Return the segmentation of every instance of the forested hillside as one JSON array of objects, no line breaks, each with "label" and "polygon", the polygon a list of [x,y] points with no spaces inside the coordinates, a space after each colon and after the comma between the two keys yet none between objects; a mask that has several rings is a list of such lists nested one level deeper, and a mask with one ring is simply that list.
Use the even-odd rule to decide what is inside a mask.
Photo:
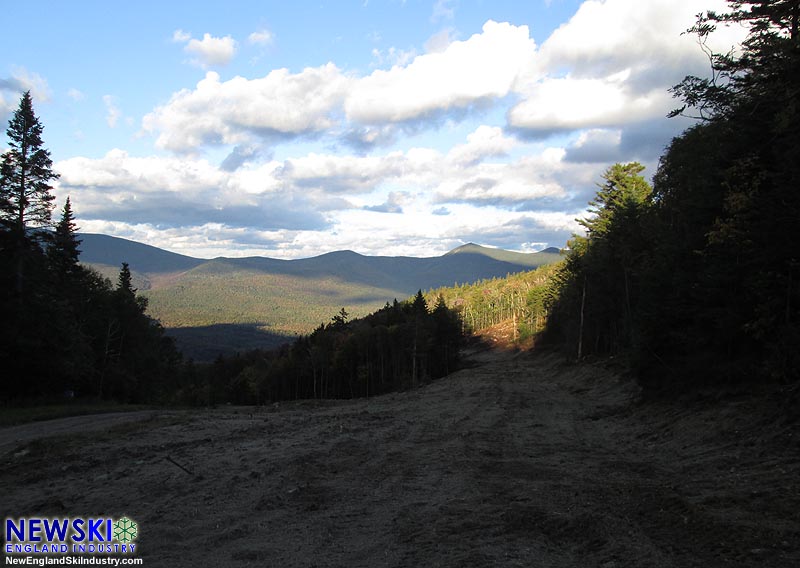
[{"label": "forested hillside", "polygon": [[1,400],[14,403],[59,399],[75,396],[116,399],[123,402],[156,400],[159,396],[167,378],[176,372],[180,356],[159,323],[146,315],[147,301],[136,294],[127,264],[123,264],[115,286],[94,271],[78,264],[80,241],[77,237],[71,203],[68,198],[59,220],[52,231],[52,181],[58,177],[51,169],[52,161],[42,139],[43,128],[34,112],[30,92],[25,92],[7,130],[10,149],[3,154],[0,175],[0,309],[4,317],[0,331],[0,366],[2,378]]},{"label": "forested hillside", "polygon": [[472,333],[509,320],[516,330],[517,339],[526,339],[542,332],[546,326],[548,312],[555,300],[555,290],[552,284],[554,276],[562,270],[562,262],[547,265],[532,271],[525,272],[501,278],[488,279],[473,283],[450,287],[432,289],[426,293],[427,302],[434,302],[441,297],[458,315],[465,333]]},{"label": "forested hillside", "polygon": [[592,354],[626,354],[646,387],[674,391],[698,385],[771,380],[797,380],[800,367],[800,300],[797,225],[800,218],[800,69],[800,5],[792,0],[730,2],[732,12],[703,14],[692,29],[703,47],[716,26],[739,22],[750,26],[750,34],[739,51],[711,55],[712,74],[709,78],[688,77],[672,90],[681,105],[674,113],[695,116],[696,124],[674,139],[662,157],[652,187],[645,181],[640,164],[618,164],[608,169],[593,205],[592,216],[583,221],[588,236],[574,239],[548,327],[551,340],[561,343],[572,356]]},{"label": "forested hillside", "polygon": [[406,299],[417,290],[514,274],[560,260],[558,248],[535,253],[521,253],[467,244],[440,256],[422,258],[361,255],[351,251],[339,251],[305,259],[284,260],[261,257],[239,258],[195,259],[131,241],[100,235],[79,235],[83,240],[81,261],[110,278],[116,278],[119,262],[129,262],[134,284],[148,301],[149,313],[163,324],[185,355],[199,361],[210,361],[219,354],[231,355],[239,351],[275,346],[299,335],[309,333],[343,307],[354,317],[363,317],[395,299]]},{"label": "forested hillside", "polygon": [[460,343],[462,336],[459,319],[440,298],[431,310],[421,290],[412,299],[387,305],[369,316],[351,321],[344,307],[326,324],[322,324],[310,334],[299,337],[291,344],[275,350],[254,350],[226,357],[221,356],[211,365],[188,365],[175,387],[173,400],[177,402],[203,405],[230,402],[242,404],[260,404],[270,401],[306,399],[364,397],[413,387],[448,374],[458,368]]}]

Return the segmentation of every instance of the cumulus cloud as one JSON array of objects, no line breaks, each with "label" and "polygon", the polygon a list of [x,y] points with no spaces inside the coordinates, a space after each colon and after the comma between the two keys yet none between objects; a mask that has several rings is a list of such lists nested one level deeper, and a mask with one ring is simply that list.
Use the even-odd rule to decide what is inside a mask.
[{"label": "cumulus cloud", "polygon": [[[73,159],[57,164],[62,176],[59,192],[72,191],[82,223],[116,222],[117,228],[152,237],[160,230],[176,250],[194,231],[207,251],[231,250],[289,258],[348,248],[369,254],[441,253],[469,240],[523,251],[561,245],[580,228],[573,219],[583,216],[605,164],[636,159],[651,167],[671,137],[688,123],[664,118],[674,104],[666,89],[688,73],[704,74],[707,62],[691,37],[679,34],[694,22],[695,0],[586,0],[573,18],[537,47],[527,27],[489,21],[467,40],[456,40],[456,31],[448,29],[426,41],[422,55],[412,49],[373,51],[375,64],[390,66],[361,76],[330,63],[297,71],[277,69],[262,77],[222,79],[211,71],[193,88],[182,90],[143,118],[142,129],[155,137],[156,146],[181,154],[182,158],[135,158],[117,150],[98,160]],[[453,146],[450,133],[437,138],[437,147],[426,147],[420,133],[480,117],[488,119]],[[297,140],[277,161],[268,146]],[[199,158],[207,146],[223,146],[213,163]],[[264,46],[272,37],[254,32],[247,42]],[[174,40],[190,47],[192,35],[177,29]],[[498,124],[498,113],[475,113],[476,108],[505,111],[506,124]],[[723,44],[739,33],[724,30]],[[452,4],[441,3],[442,20]]]},{"label": "cumulus cloud", "polygon": [[[511,160],[507,154],[517,143],[496,127],[481,126],[467,136],[465,142],[445,154],[429,148],[414,148],[371,156],[348,156],[312,153],[279,161],[261,162],[256,149],[246,145],[236,146],[220,167],[200,158],[135,157],[116,149],[100,159],[74,158],[57,163],[59,198],[71,194],[80,221],[118,223],[118,228],[139,226],[185,234],[213,225],[229,231],[242,229],[261,234],[282,235],[296,248],[274,248],[266,242],[261,253],[282,256],[300,256],[313,245],[335,248],[355,248],[363,252],[402,254],[417,246],[456,242],[458,231],[486,230],[494,224],[507,227],[510,219],[536,218],[548,209],[546,200],[567,200],[579,178],[582,166],[564,162],[564,150],[553,148],[536,155]],[[368,249],[353,246],[355,235],[370,235]],[[341,228],[342,236],[332,236]],[[490,231],[499,244],[500,237]]]},{"label": "cumulus cloud", "polygon": [[286,160],[277,173],[278,177],[297,187],[305,189],[318,189],[328,193],[351,194],[367,193],[376,189],[380,184],[387,183],[401,175],[408,162],[405,156],[398,151],[382,156],[364,157],[310,154],[304,157]]},{"label": "cumulus cloud", "polygon": [[[515,89],[522,99],[507,114],[509,125],[523,133],[548,135],[556,131],[618,127],[664,117],[675,104],[667,90],[689,73],[704,74],[709,63],[691,35],[681,35],[694,21],[698,8],[694,0],[654,0],[646,2],[627,0],[586,0],[570,20],[555,31],[541,46],[531,66],[519,76]],[[742,38],[742,29],[732,28],[723,30],[714,40],[720,45],[731,45]],[[723,0],[713,0],[707,8],[725,8]]]},{"label": "cumulus cloud", "polygon": [[206,32],[201,39],[194,38],[188,33],[179,29],[173,33],[173,41],[177,43],[184,43],[184,51],[193,56],[192,63],[203,68],[226,65],[232,60],[236,53],[237,49],[237,42],[230,36],[216,37]]},{"label": "cumulus cloud", "polygon": [[627,69],[608,77],[577,79],[571,77],[547,79],[541,81],[525,100],[511,109],[508,116],[510,124],[515,127],[535,131],[572,130],[590,127],[606,127],[623,125],[659,116],[665,116],[673,103],[665,85],[638,91],[629,82],[631,71]]},{"label": "cumulus cloud", "polygon": [[555,178],[555,174],[565,168],[563,160],[564,150],[559,148],[550,148],[538,155],[529,156],[507,163],[502,162],[474,163],[465,168],[463,163],[450,161],[447,175],[442,176],[436,187],[436,200],[440,202],[504,205],[511,206],[548,197],[563,197],[567,191]]},{"label": "cumulus cloud", "polygon": [[404,66],[411,62],[417,55],[417,51],[413,49],[405,50],[394,47],[390,47],[384,50],[373,48],[372,53],[374,67],[381,67],[386,65],[395,66]]},{"label": "cumulus cloud", "polygon": [[173,33],[172,41],[176,43],[184,43],[188,42],[192,38],[191,34],[181,29],[176,29]]},{"label": "cumulus cloud", "polygon": [[156,143],[160,147],[180,152],[189,152],[198,149],[205,144],[240,144],[249,142],[255,136],[284,138],[298,136],[326,130],[335,124],[332,114],[345,95],[350,80],[330,63],[320,67],[304,69],[301,73],[292,74],[286,69],[277,69],[260,79],[248,80],[242,77],[235,77],[228,81],[222,81],[217,73],[209,71],[193,90],[183,90],[175,94],[167,104],[157,108],[142,119],[145,132],[159,133]]},{"label": "cumulus cloud", "polygon": [[465,109],[503,97],[509,93],[517,75],[527,63],[535,48],[527,27],[489,21],[483,27],[482,33],[474,35],[466,41],[454,41],[442,52],[419,55],[406,66],[396,66],[389,70],[377,70],[355,82],[348,94],[344,107],[347,117],[351,120],[364,123],[402,122],[432,117],[452,109]]},{"label": "cumulus cloud", "polygon": [[[376,50],[372,53],[378,64],[392,63],[391,70],[378,69],[363,78],[343,72],[332,63],[292,73],[285,69],[276,69],[263,78],[249,79],[238,77],[222,82],[218,74],[211,72],[192,90],[186,89],[174,94],[170,101],[146,116],[143,121],[144,130],[157,134],[157,146],[181,152],[195,151],[207,144],[242,144],[256,137],[280,138],[324,132],[362,150],[394,142],[397,132],[392,125],[400,125],[406,132],[435,127],[435,118],[466,116],[471,110],[486,108],[511,93],[519,75],[530,66],[536,49],[527,27],[487,21],[481,32],[464,41],[453,41],[450,31],[443,32],[427,42],[428,53],[417,55],[414,50]],[[174,40],[195,45],[187,32],[176,30]]]},{"label": "cumulus cloud", "polygon": [[268,164],[240,175],[231,175],[203,160],[151,157],[134,157],[121,150],[113,150],[100,159],[74,158],[58,162],[54,168],[60,173],[59,193],[72,195],[80,219],[105,220],[132,224],[145,223],[165,227],[188,227],[213,222],[232,227],[247,227],[264,230],[290,229],[319,230],[328,226],[323,212],[326,201],[312,201],[315,196],[285,190],[270,176],[276,164]]},{"label": "cumulus cloud", "polygon": [[481,125],[474,132],[468,135],[466,144],[454,146],[448,154],[449,160],[462,165],[473,165],[489,157],[495,157],[504,156],[518,144],[516,139],[505,136],[501,128]]}]

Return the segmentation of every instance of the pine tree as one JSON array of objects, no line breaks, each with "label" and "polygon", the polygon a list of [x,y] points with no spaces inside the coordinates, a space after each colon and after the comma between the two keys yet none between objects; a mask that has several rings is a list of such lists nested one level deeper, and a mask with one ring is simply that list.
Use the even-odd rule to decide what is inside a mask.
[{"label": "pine tree", "polygon": [[43,127],[34,113],[30,91],[22,95],[19,106],[9,122],[7,132],[10,149],[3,154],[0,164],[0,221],[19,235],[24,237],[27,227],[46,227],[50,225],[54,197],[51,193],[52,187],[51,182],[59,177],[52,169],[52,162],[49,151],[43,147],[42,133]]},{"label": "pine tree", "polygon": [[78,247],[82,241],[75,236],[77,229],[72,211],[70,198],[68,197],[65,203],[60,221],[56,226],[48,252],[48,257],[51,269],[59,283],[63,283],[77,274],[80,251]]},{"label": "pine tree", "polygon": [[118,277],[117,290],[119,294],[125,297],[135,298],[137,290],[132,286],[132,276],[129,268],[129,264],[123,261]]}]

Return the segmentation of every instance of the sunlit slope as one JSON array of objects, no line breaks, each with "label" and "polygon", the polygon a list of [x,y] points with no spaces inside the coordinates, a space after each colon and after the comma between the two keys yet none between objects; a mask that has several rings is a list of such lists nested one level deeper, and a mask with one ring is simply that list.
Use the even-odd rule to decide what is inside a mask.
[{"label": "sunlit slope", "polygon": [[426,258],[378,256],[366,256],[350,251],[338,251],[307,259],[285,260],[255,257],[237,259],[221,258],[206,260],[180,255],[131,241],[100,235],[82,235],[82,262],[91,264],[112,280],[121,262],[128,262],[134,275],[134,283],[149,300],[149,313],[169,328],[202,327],[223,324],[257,325],[277,334],[307,333],[321,323],[326,322],[343,307],[353,316],[365,315],[396,299],[403,300],[417,291],[513,274],[560,260],[556,250],[527,254],[488,248],[473,244],[464,245],[442,256]]}]

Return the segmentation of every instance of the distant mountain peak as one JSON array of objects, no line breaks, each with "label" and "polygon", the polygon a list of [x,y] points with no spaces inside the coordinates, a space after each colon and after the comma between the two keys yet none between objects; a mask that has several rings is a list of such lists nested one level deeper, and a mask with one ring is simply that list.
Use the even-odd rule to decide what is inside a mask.
[{"label": "distant mountain peak", "polygon": [[554,254],[560,254],[562,250],[557,247],[549,247],[539,252],[543,253]]},{"label": "distant mountain peak", "polygon": [[454,249],[445,254],[447,255],[467,253],[479,253],[487,251],[487,247],[482,246],[475,243],[469,242]]},{"label": "distant mountain peak", "polygon": [[513,255],[540,254],[544,253],[549,254],[560,254],[561,250],[557,247],[549,247],[541,251],[530,253],[515,252],[497,248],[485,246],[470,242],[453,249],[444,255],[448,255],[469,253],[472,254],[481,254],[499,258],[510,254]]}]

